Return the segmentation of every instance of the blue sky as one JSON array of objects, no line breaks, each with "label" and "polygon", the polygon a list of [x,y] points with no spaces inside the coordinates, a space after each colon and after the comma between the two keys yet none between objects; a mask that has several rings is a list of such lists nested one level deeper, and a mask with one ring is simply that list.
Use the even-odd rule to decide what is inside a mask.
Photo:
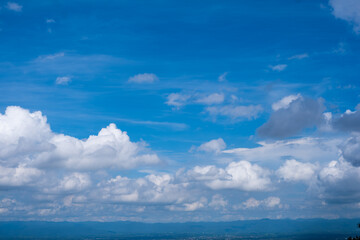
[{"label": "blue sky", "polygon": [[0,220],[38,220],[101,221],[130,220],[154,222],[211,221],[268,218],[326,218],[355,217],[359,215],[360,177],[360,108],[359,104],[360,4],[357,0],[304,1],[258,1],[97,1],[0,1],[0,203]]}]

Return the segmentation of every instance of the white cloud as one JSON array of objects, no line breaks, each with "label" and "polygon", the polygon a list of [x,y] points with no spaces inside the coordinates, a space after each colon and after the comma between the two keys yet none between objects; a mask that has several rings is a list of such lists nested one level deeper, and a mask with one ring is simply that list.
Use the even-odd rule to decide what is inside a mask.
[{"label": "white cloud", "polygon": [[225,82],[227,79],[226,78],[228,74],[228,72],[225,72],[219,76],[218,79],[219,82]]},{"label": "white cloud", "polygon": [[290,103],[300,98],[302,98],[301,94],[296,94],[298,95],[291,95],[284,97],[280,100],[279,101],[272,104],[272,108],[275,112],[276,111],[280,109],[285,109],[289,107]]},{"label": "white cloud", "polygon": [[306,58],[310,57],[309,56],[307,53],[303,53],[303,54],[294,55],[288,58],[288,60],[292,60],[296,59],[300,60]]},{"label": "white cloud", "polygon": [[0,114],[0,156],[10,167],[24,162],[33,167],[35,166],[43,168],[63,167],[69,169],[100,169],[105,168],[126,169],[133,168],[139,165],[146,164],[154,164],[159,162],[157,155],[150,153],[142,142],[138,143],[131,142],[127,133],[116,128],[115,124],[111,124],[106,128],[101,129],[98,135],[89,137],[88,139],[82,140],[72,137],[66,135],[53,133],[47,123],[47,119],[39,112],[30,113],[29,111],[18,107],[8,107],[4,115]]},{"label": "white cloud", "polygon": [[226,144],[223,140],[222,138],[218,138],[220,139],[215,139],[208,142],[202,144],[198,147],[198,151],[211,152],[218,154],[223,150],[226,148]]},{"label": "white cloud", "polygon": [[346,21],[353,25],[353,29],[356,33],[360,33],[360,5],[359,1],[355,0],[330,0],[329,3],[330,5],[333,9],[332,13],[335,17]]},{"label": "white cloud", "polygon": [[172,93],[168,95],[166,103],[167,105],[172,106],[178,108],[179,108],[187,104],[187,101],[191,98],[189,97],[191,96],[178,93]]},{"label": "white cloud", "polygon": [[155,74],[151,73],[145,73],[141,74],[138,74],[129,78],[128,81],[130,83],[139,83],[137,84],[146,83],[154,83],[154,82],[159,80],[157,76]]},{"label": "white cloud", "polygon": [[237,189],[245,191],[265,191],[270,190],[271,181],[269,177],[270,172],[267,170],[255,164],[254,165],[246,161],[242,161],[238,162],[232,162],[224,169],[213,166],[209,166],[201,167],[198,166],[191,170],[187,173],[189,177],[200,181],[204,181],[205,185],[215,190],[224,189]]},{"label": "white cloud", "polygon": [[21,12],[23,7],[23,6],[17,3],[13,2],[7,2],[6,7],[7,9],[17,12]]},{"label": "white cloud", "polygon": [[46,19],[46,23],[50,24],[51,23],[55,23],[55,20],[53,19]]},{"label": "white cloud", "polygon": [[276,71],[280,72],[286,69],[287,68],[287,64],[279,64],[277,65],[272,65],[268,66],[274,71]]},{"label": "white cloud", "polygon": [[208,105],[216,104],[220,104],[224,102],[224,94],[214,93],[207,96],[197,99],[196,102],[197,103]]},{"label": "white cloud", "polygon": [[263,110],[263,108],[259,105],[240,106],[236,105],[226,105],[224,106],[214,106],[208,107],[205,109],[210,115],[211,116],[215,118],[215,119],[220,116],[229,118],[233,121],[241,121],[245,119],[251,120],[252,119],[256,119]]},{"label": "white cloud", "polygon": [[315,174],[317,167],[316,165],[309,163],[303,163],[292,159],[290,160],[286,160],[286,161],[277,171],[277,175],[282,179],[285,181],[290,181],[288,182],[295,181],[303,181],[307,182],[311,180],[315,175]]},{"label": "white cloud", "polygon": [[0,166],[0,186],[6,186],[11,187],[22,186],[30,184],[34,182],[40,178],[43,174],[43,172],[35,168],[27,167],[24,165],[20,165],[18,166],[13,168],[9,168]]},{"label": "white cloud", "polygon": [[60,52],[58,53],[46,55],[42,55],[37,58],[36,61],[41,62],[46,62],[60,58],[65,56],[65,53],[64,52]]},{"label": "white cloud", "polygon": [[71,77],[67,76],[62,76],[64,77],[57,77],[56,80],[56,84],[59,85],[66,85],[71,82]]}]

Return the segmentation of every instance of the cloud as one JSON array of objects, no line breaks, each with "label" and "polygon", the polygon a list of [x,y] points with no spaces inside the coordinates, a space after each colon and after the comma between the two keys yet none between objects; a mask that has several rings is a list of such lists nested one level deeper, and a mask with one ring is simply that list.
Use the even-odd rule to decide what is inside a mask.
[{"label": "cloud", "polygon": [[324,112],[325,108],[321,99],[316,100],[308,98],[299,98],[290,102],[287,108],[282,108],[272,113],[269,120],[259,128],[258,127],[257,132],[261,137],[278,138],[283,138],[293,136],[301,132],[303,129],[313,127],[321,123],[323,117],[322,113]]},{"label": "cloud", "polygon": [[360,167],[360,136],[358,135],[354,135],[356,136],[351,137],[340,146],[340,148],[342,152],[342,154],[345,160],[352,164],[353,166]]},{"label": "cloud", "polygon": [[214,93],[207,96],[197,99],[196,102],[197,103],[208,105],[216,104],[220,104],[224,102],[224,94]]},{"label": "cloud", "polygon": [[277,65],[270,65],[269,68],[270,68],[274,71],[280,72],[286,69],[287,68],[287,64],[279,64]]},{"label": "cloud", "polygon": [[292,159],[290,160],[286,160],[286,161],[276,172],[279,177],[285,181],[291,182],[294,181],[304,181],[306,182],[311,180],[315,175],[315,174],[317,167],[316,165],[309,163],[304,163],[294,160],[296,159]]},{"label": "cloud", "polygon": [[332,161],[325,167],[319,172],[318,180],[315,191],[317,192],[319,198],[323,200],[328,204],[358,204],[360,197],[360,168],[351,166],[348,162],[344,161],[341,158],[337,161]]},{"label": "cloud", "polygon": [[333,122],[333,127],[336,129],[343,131],[347,131],[352,132],[352,131],[356,132],[360,132],[360,113],[359,109],[360,105],[359,105],[355,108],[357,109],[356,111],[352,111],[348,110],[338,118],[336,118]]},{"label": "cloud", "polygon": [[46,23],[50,24],[51,23],[55,23],[55,20],[53,19],[46,19]]},{"label": "cloud", "polygon": [[303,53],[303,54],[294,55],[288,58],[288,60],[294,60],[295,59],[300,60],[306,58],[310,57],[309,56],[307,53]]},{"label": "cloud", "polygon": [[266,191],[270,189],[271,181],[269,177],[269,171],[255,164],[254,165],[246,161],[241,161],[239,162],[232,162],[224,169],[213,166],[206,166],[202,167],[198,166],[194,168],[187,173],[190,178],[195,179],[199,181],[204,181],[205,185],[212,189],[216,190],[223,189],[237,189],[245,191]]},{"label": "cloud", "polygon": [[151,73],[145,73],[141,74],[138,74],[129,78],[128,81],[130,83],[135,83],[140,84],[145,83],[149,84],[150,83],[154,83],[154,82],[159,80],[157,76],[155,74]]},{"label": "cloud", "polygon": [[227,117],[236,122],[241,121],[245,119],[251,120],[252,119],[256,119],[263,110],[263,108],[259,105],[240,106],[236,105],[226,105],[224,106],[214,106],[208,107],[204,110],[211,116],[215,119],[219,117]]},{"label": "cloud", "polygon": [[269,197],[267,198],[262,200],[258,200],[254,198],[250,198],[243,202],[241,205],[235,206],[235,209],[252,209],[260,207],[273,208],[277,207],[281,208],[282,207],[280,198],[276,197]]},{"label": "cloud", "polygon": [[358,34],[359,32],[360,34],[360,5],[359,1],[355,0],[330,0],[329,3],[332,8],[332,13],[335,17],[346,21],[350,23],[353,27],[354,32]]},{"label": "cloud", "polygon": [[29,111],[18,107],[8,107],[3,115],[0,114],[0,127],[1,131],[0,140],[0,157],[10,166],[15,166],[25,161],[30,167],[47,168],[62,167],[67,169],[90,170],[109,168],[120,169],[128,169],[144,164],[155,164],[159,162],[157,155],[150,153],[142,142],[138,143],[131,142],[127,133],[117,129],[115,124],[111,124],[107,127],[102,129],[99,134],[82,140],[66,135],[53,133],[47,123],[47,119],[39,112],[30,113]]},{"label": "cloud", "polygon": [[228,72],[225,72],[219,76],[218,79],[219,82],[225,82],[227,79],[226,78],[228,74]]},{"label": "cloud", "polygon": [[167,105],[172,106],[176,108],[179,108],[187,104],[187,101],[191,98],[189,97],[191,96],[178,93],[172,93],[168,95],[166,103]]},{"label": "cloud", "polygon": [[66,85],[71,82],[71,77],[67,76],[62,76],[64,77],[57,77],[55,82],[56,82],[57,85]]},{"label": "cloud", "polygon": [[21,12],[23,7],[23,6],[17,3],[13,2],[7,2],[6,7],[8,9],[12,11],[19,12]]},{"label": "cloud", "polygon": [[197,147],[198,151],[210,152],[218,154],[223,150],[226,148],[226,144],[222,138],[218,138],[220,139],[215,139],[208,142],[201,144],[198,148]]},{"label": "cloud", "polygon": [[27,168],[25,164],[23,164],[16,167],[11,168],[5,167],[0,166],[0,186],[11,187],[15,187],[28,185],[35,182],[37,180],[43,175],[42,171],[35,168],[28,167]]},{"label": "cloud", "polygon": [[287,109],[289,107],[290,103],[297,99],[302,98],[301,94],[296,94],[298,95],[290,95],[283,98],[277,102],[276,102],[272,104],[272,108],[275,112],[276,111],[280,109]]}]

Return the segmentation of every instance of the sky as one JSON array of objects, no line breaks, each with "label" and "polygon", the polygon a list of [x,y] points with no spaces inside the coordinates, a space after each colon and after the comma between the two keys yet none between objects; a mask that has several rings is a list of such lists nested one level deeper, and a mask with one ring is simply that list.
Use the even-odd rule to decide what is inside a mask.
[{"label": "sky", "polygon": [[360,210],[360,0],[329,0],[186,1],[81,1],[0,1],[0,220],[89,221],[112,221],[125,220],[147,222],[227,221],[247,219],[346,218],[359,217]]}]

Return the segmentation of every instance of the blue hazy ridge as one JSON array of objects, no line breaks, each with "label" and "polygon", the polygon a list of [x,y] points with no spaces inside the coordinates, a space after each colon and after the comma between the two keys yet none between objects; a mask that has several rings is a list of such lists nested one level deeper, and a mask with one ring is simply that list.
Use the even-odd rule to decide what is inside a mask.
[{"label": "blue hazy ridge", "polygon": [[360,235],[356,225],[360,219],[345,219],[327,220],[323,219],[279,220],[274,220],[264,219],[262,220],[252,220],[228,222],[199,222],[177,223],[150,223],[130,222],[126,221],[122,222],[59,222],[21,221],[0,222],[0,239],[343,239],[349,236]]}]

